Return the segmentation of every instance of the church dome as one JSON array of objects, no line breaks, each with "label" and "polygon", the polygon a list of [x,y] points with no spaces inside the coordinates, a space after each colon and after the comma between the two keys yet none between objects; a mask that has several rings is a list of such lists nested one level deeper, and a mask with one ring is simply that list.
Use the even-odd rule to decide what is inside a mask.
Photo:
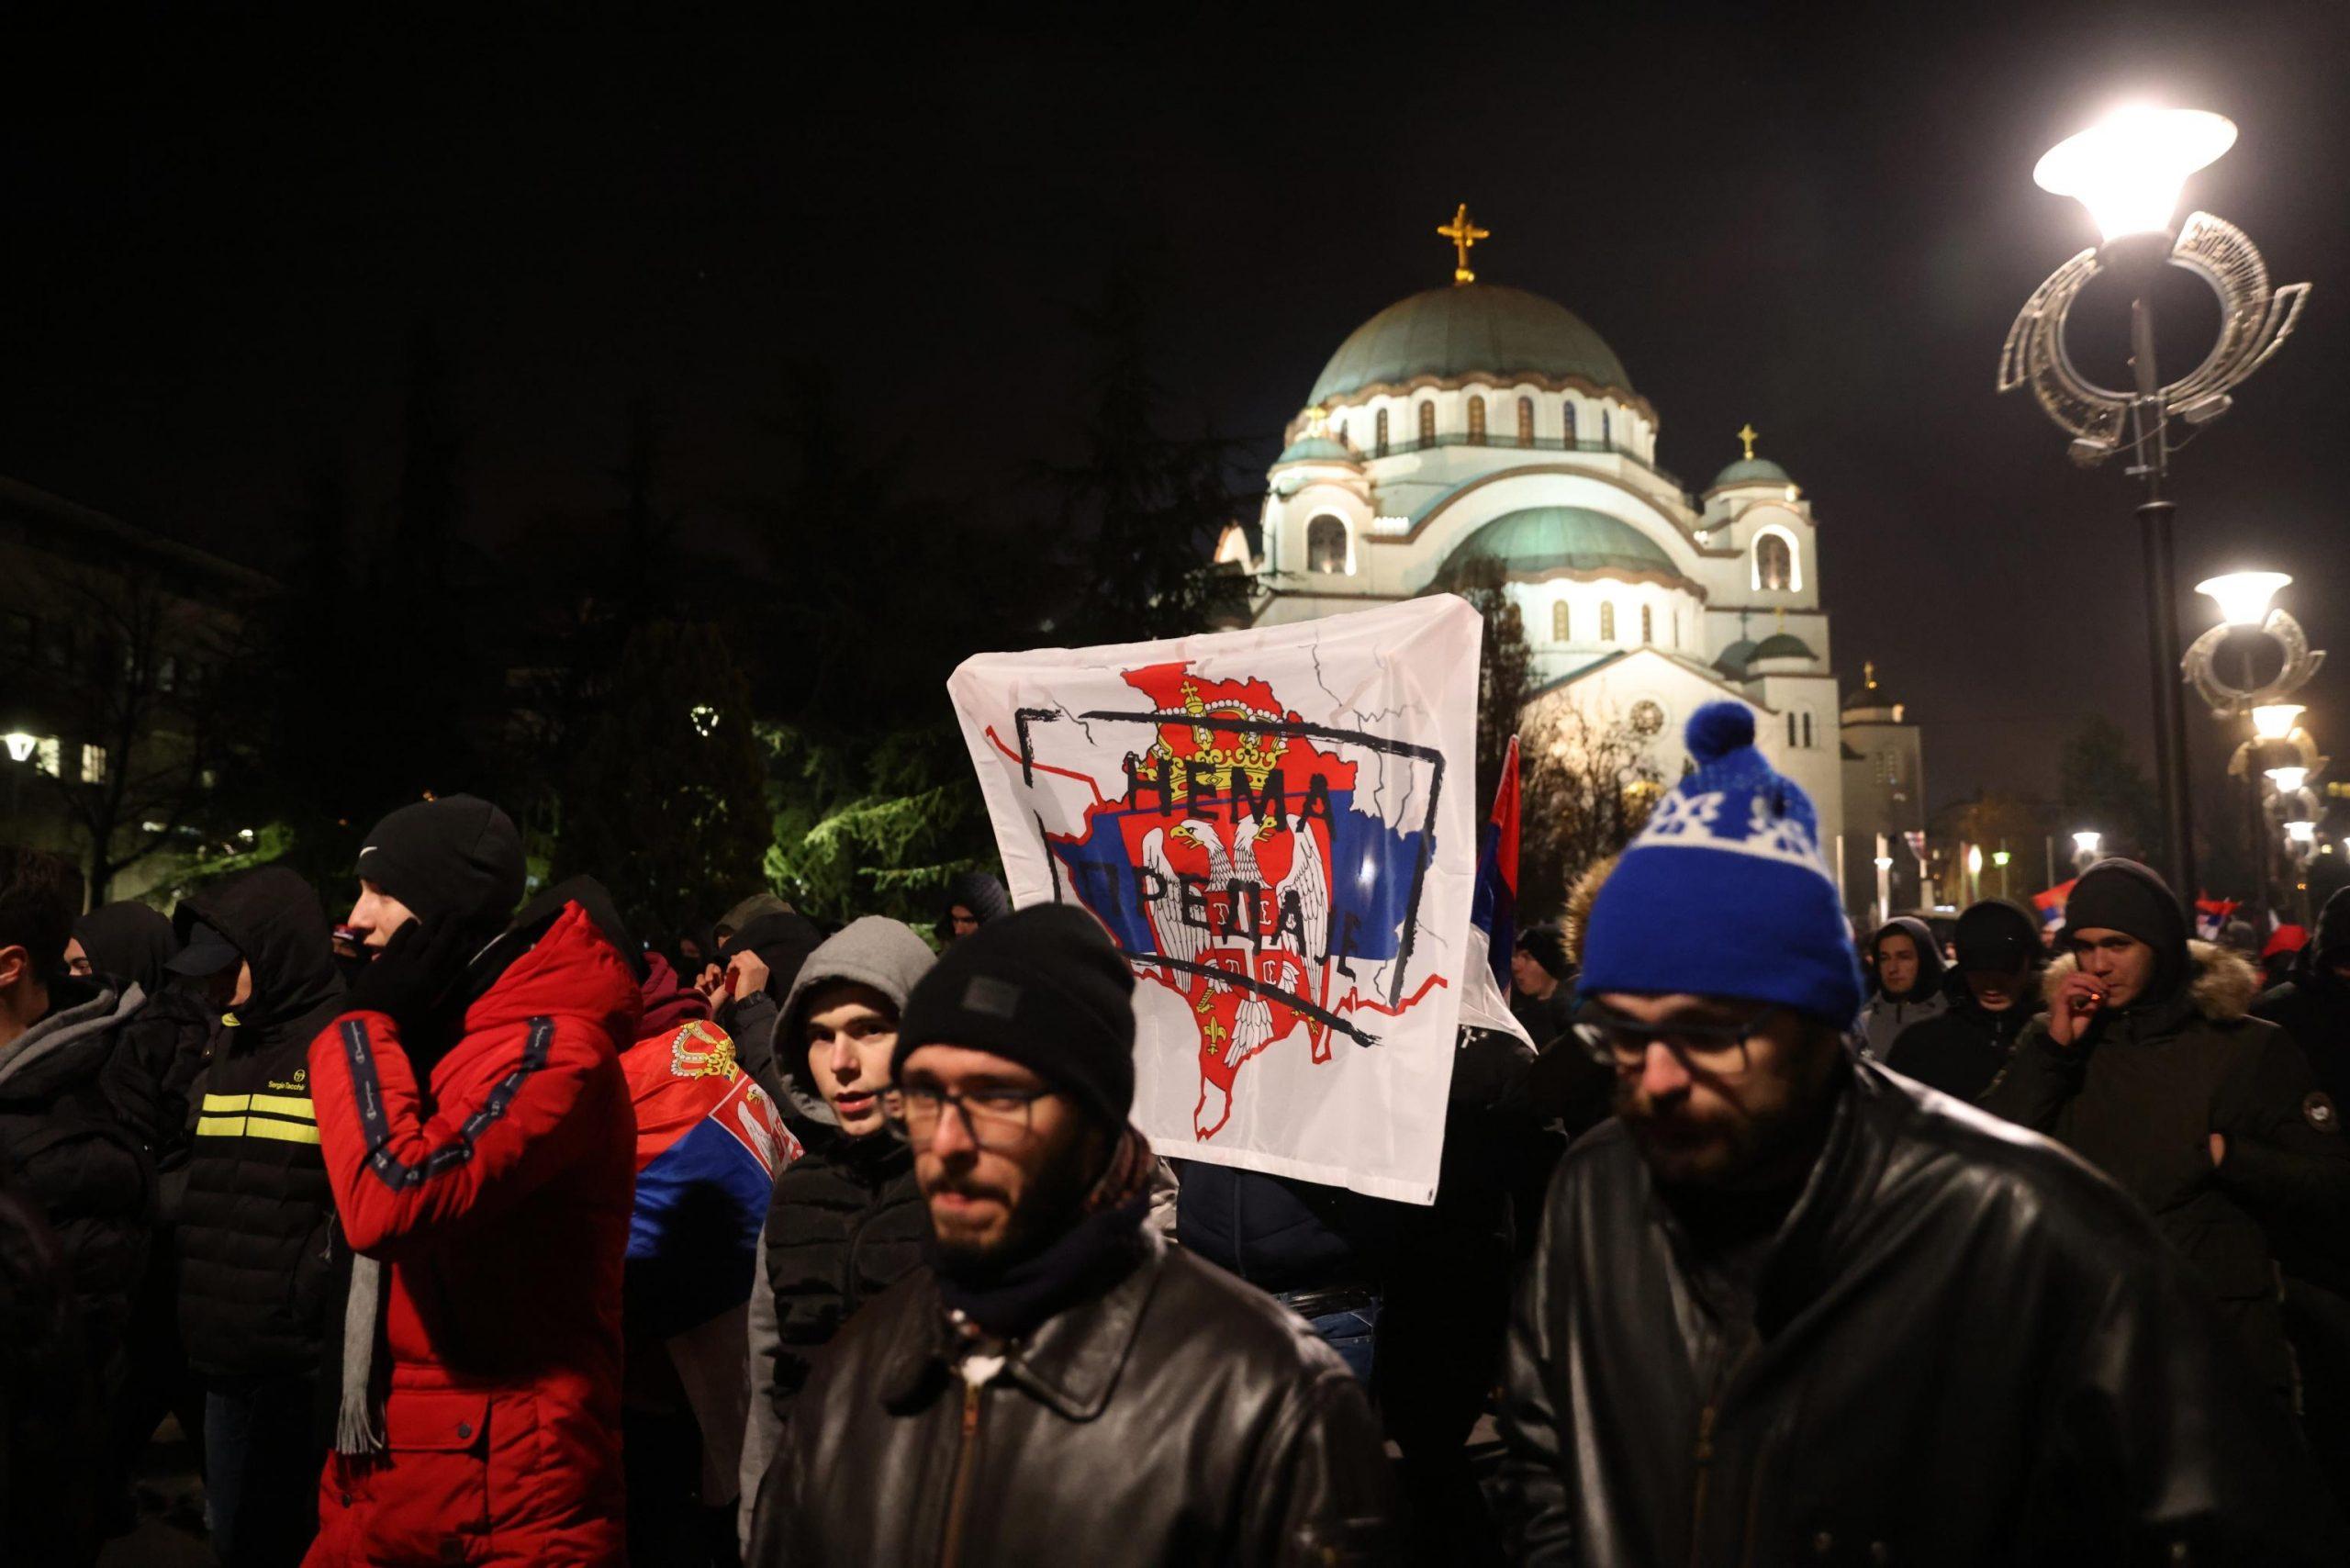
[{"label": "church dome", "polygon": [[1749,458],[1731,463],[1717,475],[1709,488],[1720,489],[1741,485],[1785,485],[1791,482],[1791,477],[1780,465],[1766,458]]},{"label": "church dome", "polygon": [[1537,295],[1505,286],[1470,282],[1431,289],[1393,304],[1356,330],[1330,359],[1306,401],[1310,408],[1346,398],[1374,386],[1402,384],[1424,375],[1448,379],[1481,373],[1500,376],[1529,374],[1553,378],[1574,377],[1629,394],[1629,381],[1616,354],[1594,330],[1570,310]]},{"label": "church dome", "polygon": [[1751,639],[1740,638],[1725,648],[1715,661],[1715,669],[1733,678],[1742,678],[1748,665],[1755,655],[1757,645]]},{"label": "church dome", "polygon": [[1783,658],[1811,660],[1817,656],[1803,641],[1790,633],[1778,633],[1763,640],[1753,651],[1749,659],[1750,663],[1769,659]]},{"label": "church dome", "polygon": [[1275,465],[1295,462],[1320,461],[1355,462],[1355,454],[1343,443],[1326,436],[1312,435],[1301,437],[1287,447],[1276,460]]},{"label": "church dome", "polygon": [[1495,557],[1512,577],[1539,577],[1560,572],[1588,573],[1611,569],[1634,573],[1656,573],[1677,578],[1681,574],[1662,547],[1629,523],[1583,507],[1554,506],[1524,509],[1503,514],[1478,528],[1452,550],[1438,575],[1438,582],[1452,580],[1477,556]]}]

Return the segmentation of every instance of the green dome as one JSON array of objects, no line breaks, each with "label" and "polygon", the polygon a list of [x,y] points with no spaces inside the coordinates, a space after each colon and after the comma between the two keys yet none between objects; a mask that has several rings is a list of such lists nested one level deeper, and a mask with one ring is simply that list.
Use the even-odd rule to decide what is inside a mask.
[{"label": "green dome", "polygon": [[1726,648],[1715,662],[1716,670],[1733,677],[1742,677],[1747,665],[1755,655],[1757,645],[1752,640],[1741,638]]},{"label": "green dome", "polygon": [[1739,485],[1758,484],[1784,485],[1791,482],[1790,476],[1779,465],[1768,459],[1751,458],[1733,462],[1717,475],[1710,488],[1718,489]]},{"label": "green dome", "polygon": [[1537,295],[1505,286],[1469,283],[1436,288],[1405,298],[1380,312],[1352,333],[1327,364],[1307,399],[1308,406],[1323,405],[1376,385],[1402,383],[1425,375],[1447,379],[1480,372],[1500,376],[1528,373],[1552,377],[1578,376],[1599,386],[1630,392],[1630,384],[1617,357],[1594,330],[1569,310]]},{"label": "green dome", "polygon": [[1287,447],[1276,460],[1276,465],[1304,461],[1356,461],[1355,454],[1341,442],[1326,436],[1303,436]]},{"label": "green dome", "polygon": [[1816,655],[1804,642],[1790,633],[1779,633],[1766,639],[1753,650],[1749,662],[1778,658],[1815,659]]},{"label": "green dome", "polygon": [[1680,575],[1671,557],[1658,543],[1625,521],[1585,508],[1555,506],[1525,509],[1506,513],[1482,525],[1453,549],[1437,576],[1438,581],[1451,580],[1474,557],[1490,556],[1500,560],[1510,576],[1519,578],[1558,571],[1594,572],[1608,569]]}]

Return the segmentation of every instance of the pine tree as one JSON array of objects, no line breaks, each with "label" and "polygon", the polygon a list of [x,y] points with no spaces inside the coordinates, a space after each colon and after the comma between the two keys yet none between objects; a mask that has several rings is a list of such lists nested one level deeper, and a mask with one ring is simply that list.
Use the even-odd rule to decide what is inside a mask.
[{"label": "pine tree", "polygon": [[2103,834],[2102,853],[2150,860],[2159,858],[2163,848],[2157,792],[2119,725],[2102,714],[2089,714],[2066,740],[2059,761],[2059,799],[2061,810],[2071,830],[2090,829]]}]

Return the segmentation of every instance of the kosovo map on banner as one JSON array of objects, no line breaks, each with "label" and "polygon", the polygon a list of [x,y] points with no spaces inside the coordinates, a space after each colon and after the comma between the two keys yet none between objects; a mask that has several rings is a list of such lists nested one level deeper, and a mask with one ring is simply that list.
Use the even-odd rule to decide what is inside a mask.
[{"label": "kosovo map on banner", "polygon": [[1015,904],[1075,902],[1099,918],[1136,974],[1137,1124],[1164,1155],[1264,1170],[1418,1204],[1433,1202],[1469,942],[1477,843],[1473,766],[1481,621],[1464,599],[1443,595],[1309,622],[1109,647],[975,655],[947,683],[979,774]]}]

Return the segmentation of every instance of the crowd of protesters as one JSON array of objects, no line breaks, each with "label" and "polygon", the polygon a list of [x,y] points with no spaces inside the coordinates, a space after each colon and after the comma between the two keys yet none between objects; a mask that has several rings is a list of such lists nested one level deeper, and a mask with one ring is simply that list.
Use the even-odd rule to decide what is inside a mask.
[{"label": "crowd of protesters", "polygon": [[592,879],[532,889],[515,824],[471,796],[419,801],[376,823],[334,904],[282,866],[232,877],[161,913],[121,903],[79,915],[72,872],[46,855],[0,846],[0,1562],[83,1565],[129,1524],[131,1467],[167,1416],[200,1448],[210,1548],[225,1564],[1251,1563],[2343,1562],[2350,1463],[2350,1164],[2334,1098],[2350,1077],[2350,892],[2271,977],[2231,946],[2197,943],[2175,893],[2142,866],[2101,863],[2075,886],[2052,955],[2030,915],[1996,901],[1963,912],[1949,941],[1906,919],[1854,941],[1801,790],[1767,767],[1743,708],[1718,704],[1693,720],[1680,801],[1513,950],[1515,1033],[1464,1028],[1454,1054],[1436,1202],[1415,1206],[1155,1150],[1131,1121],[1136,1080],[1132,971],[1089,914],[1058,904],[1019,911],[984,873],[956,880],[928,933],[875,914],[829,931],[771,894],[712,889],[711,927],[656,948]]}]

